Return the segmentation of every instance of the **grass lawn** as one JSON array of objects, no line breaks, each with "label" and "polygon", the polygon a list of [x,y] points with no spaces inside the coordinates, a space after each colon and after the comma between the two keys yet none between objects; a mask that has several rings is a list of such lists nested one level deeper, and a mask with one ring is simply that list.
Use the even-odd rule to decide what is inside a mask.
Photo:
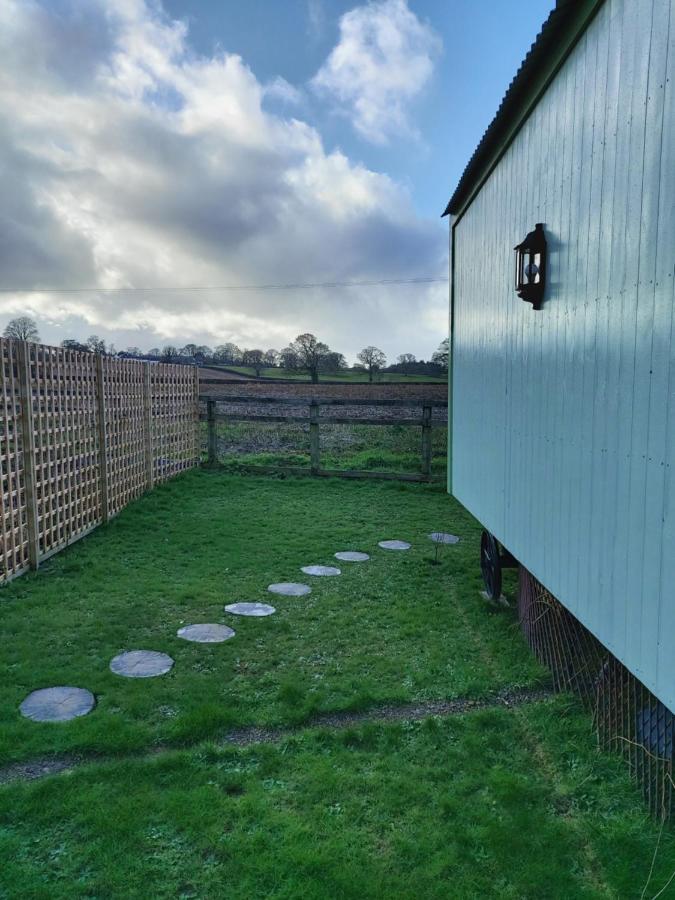
[{"label": "grass lawn", "polygon": [[[417,375],[409,375],[398,373],[388,373],[384,372],[377,375],[374,379],[376,383],[447,383],[447,376]],[[305,372],[290,372],[281,368],[266,368],[261,371],[261,377],[272,378],[305,382],[311,382],[309,374]],[[327,373],[320,375],[320,381],[333,381],[349,383],[368,383],[369,379],[367,373],[359,372],[341,372],[337,373]],[[255,368],[248,366],[227,366],[226,369],[245,375],[255,376]]]},{"label": "grass lawn", "polygon": [[[0,898],[310,898],[369,897],[500,898],[639,897],[648,876],[660,828],[649,820],[620,760],[596,752],[588,718],[569,697],[417,721],[371,722],[335,729],[311,725],[316,714],[459,697],[488,697],[502,688],[546,686],[548,677],[528,653],[510,611],[492,612],[480,602],[476,522],[436,486],[406,484],[258,478],[194,471],[160,487],[84,540],[0,591],[3,640],[0,650],[0,765],[62,753],[82,754],[85,762],[70,773],[0,785]],[[20,718],[17,707],[28,691],[57,683],[87,687],[97,695],[97,706],[89,716],[62,725],[34,723]],[[311,596],[274,598],[264,590],[270,581],[307,580],[299,566],[330,561],[339,549],[364,549],[373,556],[367,564],[344,564],[341,578],[311,579]],[[176,662],[171,674],[155,679],[122,679],[108,671],[109,659],[126,648],[169,652]],[[238,634],[224,645],[197,645],[176,638],[176,629],[190,622],[228,622]],[[675,831],[663,829],[647,898],[657,894],[675,868]],[[291,728],[277,743],[235,747],[222,739],[240,725]],[[238,600],[263,600],[277,606],[277,614],[265,619],[226,618],[222,605]],[[444,548],[437,566],[426,534],[435,529],[460,534],[461,544]],[[383,538],[402,538],[414,544],[408,553],[389,553],[376,547]]]},{"label": "grass lawn", "polygon": [[[320,432],[321,465],[327,469],[348,469],[372,471],[419,473],[421,464],[421,429],[415,426],[401,425],[336,425],[322,424]],[[310,466],[309,441],[309,426],[301,423],[220,422],[217,426],[220,459],[224,464],[243,462],[247,464],[293,466]],[[447,427],[443,425],[432,429],[432,474],[441,477],[445,475],[447,464]]]}]

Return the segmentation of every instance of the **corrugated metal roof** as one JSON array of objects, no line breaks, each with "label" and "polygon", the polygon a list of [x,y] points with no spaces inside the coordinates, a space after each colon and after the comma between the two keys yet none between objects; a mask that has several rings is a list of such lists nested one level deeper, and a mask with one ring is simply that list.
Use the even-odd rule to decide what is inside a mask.
[{"label": "corrugated metal roof", "polygon": [[[522,114],[523,104],[532,91],[533,85],[546,76],[551,65],[551,55],[559,52],[561,42],[566,41],[571,48],[590,20],[591,16],[603,2],[585,3],[581,0],[557,0],[556,6],[549,16],[509,86],[495,115],[468,163],[443,215],[456,214],[462,207],[484,175],[486,169],[498,148],[504,141],[518,116]],[[587,7],[587,15],[580,16],[581,7]]]}]

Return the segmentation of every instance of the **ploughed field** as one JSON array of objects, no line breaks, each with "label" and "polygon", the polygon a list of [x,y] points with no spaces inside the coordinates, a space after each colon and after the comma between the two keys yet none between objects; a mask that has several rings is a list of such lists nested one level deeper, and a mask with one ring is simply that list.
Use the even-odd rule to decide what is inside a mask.
[{"label": "ploughed field", "polygon": [[[162,486],[124,510],[119,517],[0,592],[3,633],[0,660],[0,897],[14,898],[284,898],[367,897],[500,898],[641,897],[654,897],[675,870],[675,833],[650,821],[620,759],[597,752],[588,719],[573,698],[550,695],[548,678],[524,645],[512,610],[487,608],[479,596],[478,523],[434,485],[252,477],[195,470]],[[92,712],[66,722],[37,722],[21,716],[19,707],[30,691],[54,685],[85,687],[97,700]],[[157,677],[124,677],[111,662],[132,649],[168,655],[174,664]],[[184,640],[190,626],[208,624],[228,637],[214,644]],[[245,601],[275,608],[266,616],[237,616],[225,607]],[[269,593],[269,584],[306,583],[311,592]],[[431,532],[448,532],[460,542],[439,545],[428,538]],[[317,565],[340,569],[324,577],[302,569]],[[334,558],[342,550],[369,555],[356,561]],[[384,549],[380,541],[402,541],[409,549]]]}]

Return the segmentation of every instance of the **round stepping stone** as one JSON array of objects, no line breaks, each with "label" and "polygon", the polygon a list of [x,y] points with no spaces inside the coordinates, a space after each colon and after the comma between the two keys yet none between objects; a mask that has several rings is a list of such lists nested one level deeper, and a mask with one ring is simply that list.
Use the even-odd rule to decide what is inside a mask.
[{"label": "round stepping stone", "polygon": [[134,650],[132,651],[124,652],[114,657],[110,664],[111,671],[124,677],[143,678],[160,676],[170,671],[175,661],[166,654],[161,652],[144,650]]},{"label": "round stepping stone", "polygon": [[25,717],[40,722],[63,722],[88,714],[93,708],[95,704],[95,697],[89,690],[68,686],[58,686],[34,691],[27,696],[20,705],[20,712]]},{"label": "round stepping stone", "polygon": [[382,548],[388,550],[407,550],[411,548],[411,544],[407,542],[399,540],[387,540],[381,541],[378,545]]},{"label": "round stepping stone", "polygon": [[177,632],[177,636],[189,641],[201,643],[218,643],[223,642],[235,636],[235,631],[227,626],[219,624],[193,624],[180,628]]},{"label": "round stepping stone", "polygon": [[225,611],[237,615],[253,617],[263,617],[271,615],[276,612],[275,607],[270,605],[258,602],[238,602],[224,606]]},{"label": "round stepping stone", "polygon": [[334,554],[338,560],[352,562],[360,562],[369,560],[370,558],[369,554],[355,551],[342,551]]},{"label": "round stepping stone", "polygon": [[289,596],[301,596],[311,593],[311,588],[307,585],[299,583],[294,583],[275,583],[268,586],[267,590],[272,593]]},{"label": "round stepping stone", "polygon": [[319,565],[311,565],[309,566],[302,567],[302,571],[306,574],[314,576],[322,576],[326,577],[331,576],[337,576],[341,575],[341,571],[338,567]]},{"label": "round stepping stone", "polygon": [[457,536],[452,534],[441,532],[433,532],[427,536],[431,539],[430,540],[436,543],[447,544],[457,544],[461,539]]}]

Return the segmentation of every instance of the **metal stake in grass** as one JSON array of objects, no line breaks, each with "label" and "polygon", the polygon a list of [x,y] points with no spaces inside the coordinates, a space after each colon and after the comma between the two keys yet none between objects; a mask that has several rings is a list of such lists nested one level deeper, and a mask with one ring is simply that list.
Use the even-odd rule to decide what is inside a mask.
[{"label": "metal stake in grass", "polygon": [[429,538],[435,545],[434,558],[430,561],[432,565],[440,565],[440,560],[439,558],[441,549],[445,545],[451,545],[459,542],[459,537],[448,533],[440,532],[434,532],[429,534]]}]

